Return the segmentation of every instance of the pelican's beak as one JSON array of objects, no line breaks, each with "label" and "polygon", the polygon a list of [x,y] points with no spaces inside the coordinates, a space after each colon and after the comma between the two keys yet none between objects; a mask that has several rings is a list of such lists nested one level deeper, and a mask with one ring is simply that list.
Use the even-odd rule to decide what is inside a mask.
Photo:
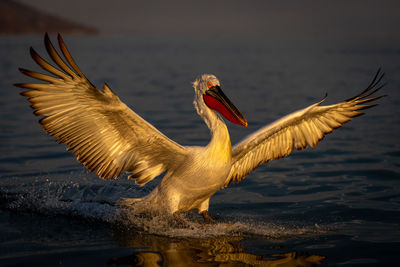
[{"label": "pelican's beak", "polygon": [[220,86],[213,86],[208,89],[203,95],[203,99],[207,106],[212,109],[217,111],[221,114],[227,119],[233,123],[247,127],[248,124],[246,119],[243,115],[231,102],[225,95],[221,90]]}]

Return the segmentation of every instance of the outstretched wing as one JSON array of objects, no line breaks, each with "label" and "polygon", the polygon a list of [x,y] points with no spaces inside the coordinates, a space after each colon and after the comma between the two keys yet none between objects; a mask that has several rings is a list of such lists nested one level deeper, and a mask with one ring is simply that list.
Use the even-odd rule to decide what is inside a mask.
[{"label": "outstretched wing", "polygon": [[287,156],[292,152],[294,146],[298,151],[308,146],[315,147],[324,136],[352,119],[352,118],[363,114],[360,110],[366,109],[374,106],[377,104],[365,104],[383,96],[369,97],[383,87],[378,85],[384,75],[378,71],[370,85],[360,94],[347,100],[333,105],[321,106],[321,104],[326,98],[306,108],[290,114],[262,128],[249,136],[233,147],[232,152],[232,167],[224,186],[227,186],[232,182],[239,182],[250,172],[261,164]]},{"label": "outstretched wing", "polygon": [[68,150],[72,150],[77,159],[87,167],[91,172],[95,172],[102,178],[117,178],[124,172],[130,172],[130,178],[135,178],[136,183],[143,185],[166,170],[173,168],[182,162],[185,156],[185,148],[169,139],[124,104],[105,83],[102,91],[94,87],[86,78],[74,61],[60,35],[58,35],[58,42],[64,59],[57,53],[46,32],[45,39],[45,45],[48,53],[58,68],[53,66],[42,58],[31,48],[30,52],[33,59],[37,64],[52,75],[44,74],[24,69],[19,69],[23,74],[48,83],[26,83],[16,84],[17,87],[32,89],[21,94],[29,99],[35,115],[44,117],[39,121],[46,132],[55,137],[58,142],[66,144]]}]

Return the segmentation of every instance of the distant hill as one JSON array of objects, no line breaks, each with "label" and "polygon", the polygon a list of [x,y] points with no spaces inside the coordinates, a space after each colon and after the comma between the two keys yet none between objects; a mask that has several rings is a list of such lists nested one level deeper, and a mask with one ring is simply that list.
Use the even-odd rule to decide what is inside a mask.
[{"label": "distant hill", "polygon": [[10,0],[0,0],[0,34],[31,34],[47,32],[52,33],[57,32],[67,34],[97,34],[99,30],[89,27],[49,14],[43,12],[29,6]]}]

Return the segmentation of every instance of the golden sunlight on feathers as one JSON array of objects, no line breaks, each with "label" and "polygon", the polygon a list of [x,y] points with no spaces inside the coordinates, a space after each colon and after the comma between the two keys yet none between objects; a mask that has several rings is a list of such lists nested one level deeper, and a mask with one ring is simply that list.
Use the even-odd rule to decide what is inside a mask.
[{"label": "golden sunlight on feathers", "polygon": [[204,74],[198,77],[193,84],[195,92],[194,106],[210,130],[212,138],[207,146],[182,146],[168,138],[123,103],[105,83],[100,91],[86,78],[73,59],[60,35],[58,39],[61,56],[56,50],[46,33],[44,40],[47,51],[54,65],[41,58],[31,47],[30,52],[33,59],[40,67],[52,75],[44,74],[20,68],[21,73],[46,83],[23,83],[15,85],[29,90],[20,94],[27,97],[36,116],[42,116],[40,123],[46,132],[53,136],[60,143],[64,143],[67,147],[86,168],[104,178],[116,178],[127,171],[137,184],[143,185],[164,172],[164,178],[150,194],[141,199],[123,199],[118,204],[131,208],[136,212],[149,211],[169,213],[197,209],[208,222],[212,220],[208,213],[210,197],[217,191],[233,182],[238,182],[259,165],[289,155],[294,148],[300,150],[308,146],[315,147],[322,138],[354,117],[363,114],[359,111],[373,106],[370,102],[378,99],[382,96],[369,97],[384,86],[378,86],[383,76],[379,70],[370,85],[360,94],[343,102],[326,106],[321,106],[324,100],[286,116],[250,135],[232,148],[228,129],[220,114],[232,122],[247,127],[247,120],[222,91],[219,80],[213,74]]},{"label": "golden sunlight on feathers", "polygon": [[321,106],[326,98],[306,108],[290,114],[280,119],[250,135],[238,144],[232,148],[232,167],[224,186],[227,186],[232,182],[239,182],[250,172],[261,164],[287,156],[292,152],[294,147],[298,150],[304,149],[308,146],[315,147],[319,141],[323,139],[325,135],[330,133],[335,129],[341,126],[355,117],[364,114],[358,110],[370,108],[377,104],[367,104],[382,97],[382,96],[367,98],[385,85],[377,86],[383,77],[379,69],[373,80],[367,88],[360,94],[343,102],[326,106]]},{"label": "golden sunlight on feathers", "polygon": [[91,171],[103,178],[117,178],[124,172],[129,172],[138,184],[143,184],[157,176],[167,169],[176,166],[183,158],[184,152],[182,147],[166,137],[122,103],[105,83],[102,92],[94,87],[86,78],[73,60],[60,35],[58,35],[59,44],[66,63],[56,51],[46,33],[45,38],[46,48],[51,58],[60,69],[56,68],[42,58],[31,47],[30,52],[35,62],[45,70],[56,76],[51,76],[23,69],[19,70],[26,75],[47,82],[42,84],[32,83],[17,84],[18,87],[33,89],[22,93],[31,102],[35,115],[44,116],[40,121],[45,131],[55,137],[58,142],[66,144],[78,159],[82,163]]}]

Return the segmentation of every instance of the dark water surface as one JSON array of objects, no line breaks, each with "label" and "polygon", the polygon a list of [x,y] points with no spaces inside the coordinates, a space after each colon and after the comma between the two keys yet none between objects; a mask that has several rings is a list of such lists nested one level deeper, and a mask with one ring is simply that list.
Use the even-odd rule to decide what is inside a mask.
[{"label": "dark water surface", "polygon": [[258,168],[240,183],[216,193],[211,199],[210,212],[217,220],[216,225],[205,225],[196,213],[188,213],[181,224],[160,218],[120,217],[113,204],[121,197],[139,197],[151,191],[159,179],[142,188],[136,186],[124,176],[117,181],[104,181],[87,172],[64,147],[43,132],[26,101],[12,83],[30,81],[17,72],[18,67],[39,70],[29,57],[28,49],[32,44],[41,55],[45,50],[40,36],[1,36],[0,41],[0,108],[1,112],[0,163],[0,265],[73,266],[103,265],[120,266],[155,265],[184,266],[209,265],[240,266],[245,264],[261,266],[397,266],[400,240],[400,146],[399,142],[400,126],[400,46],[389,42],[281,40],[254,38],[202,38],[74,37],[68,36],[64,38],[78,64],[91,82],[100,88],[105,80],[125,103],[168,136],[184,145],[205,145],[209,139],[208,129],[194,111],[192,81],[201,73],[214,73],[221,81],[224,91],[248,119],[249,128],[229,124],[233,144],[262,126],[286,114],[318,101],[328,92],[328,103],[334,103],[357,94],[368,85],[378,67],[383,68],[387,85],[381,92],[390,96],[379,100],[379,106],[366,111],[367,115],[358,118],[326,137],[316,148],[294,153],[288,157]]}]

